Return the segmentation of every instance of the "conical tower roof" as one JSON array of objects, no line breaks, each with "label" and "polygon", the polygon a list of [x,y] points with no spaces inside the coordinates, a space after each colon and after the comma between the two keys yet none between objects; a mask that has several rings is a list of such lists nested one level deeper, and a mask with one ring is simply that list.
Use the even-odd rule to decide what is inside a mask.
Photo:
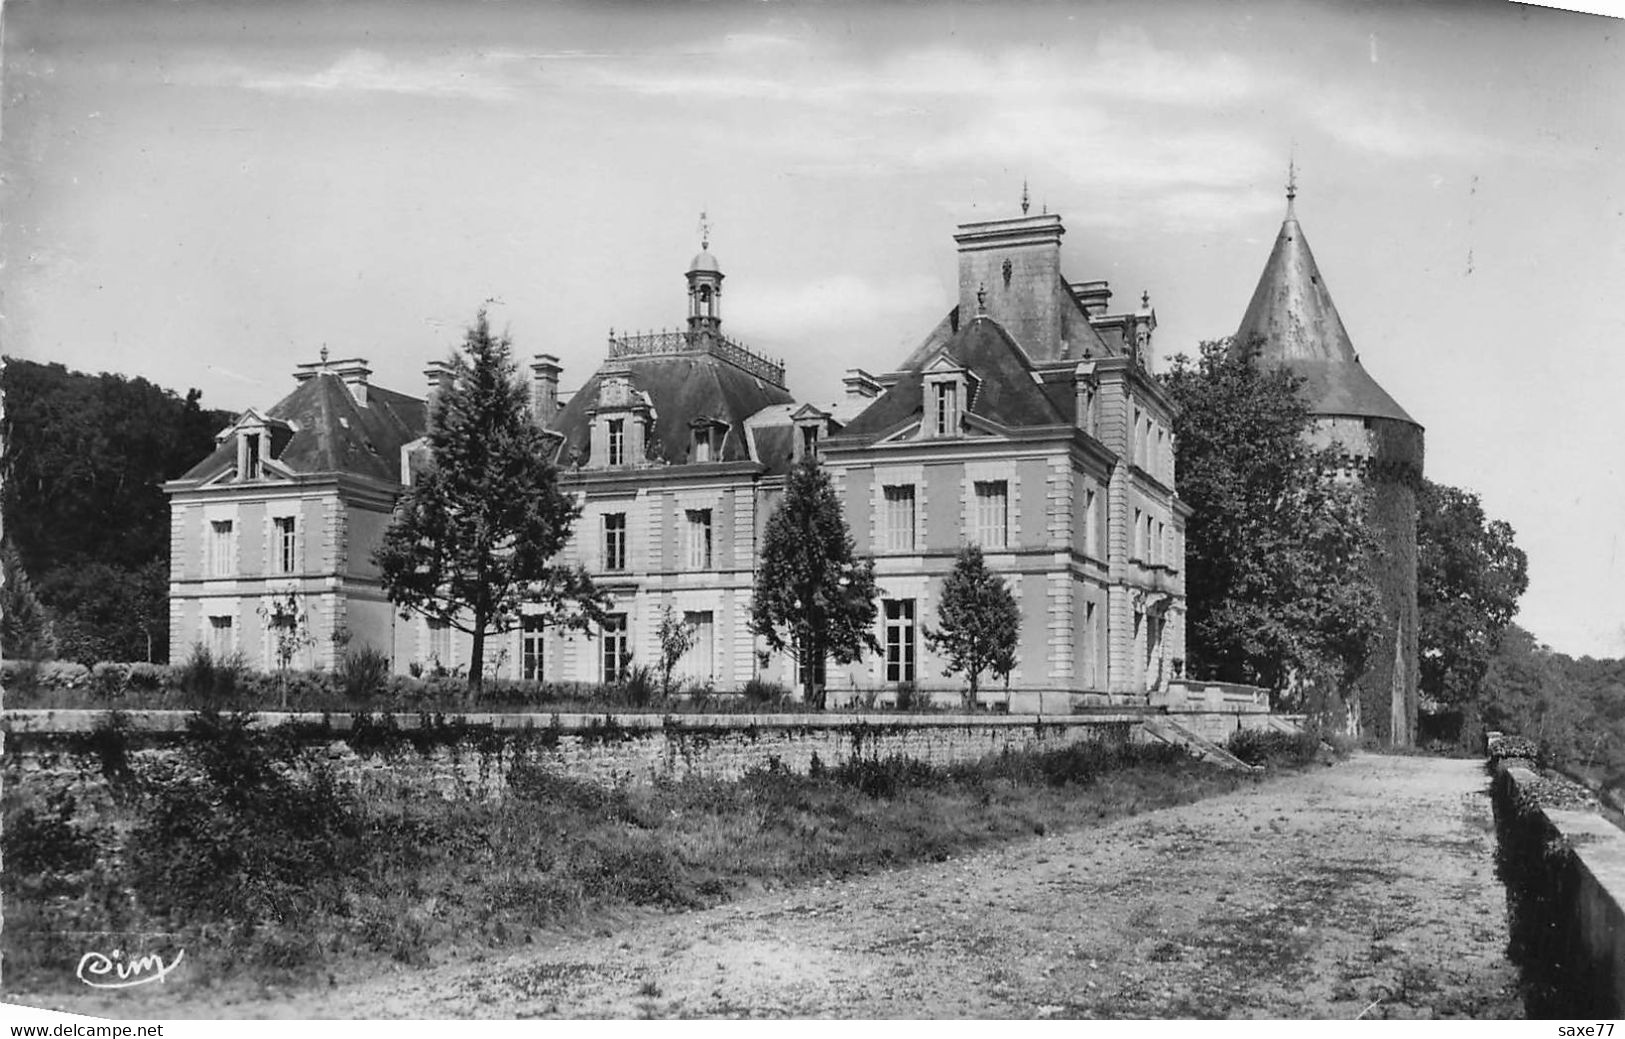
[{"label": "conical tower roof", "polygon": [[1290,193],[1287,215],[1235,337],[1233,349],[1244,350],[1257,345],[1262,362],[1285,367],[1305,380],[1303,391],[1314,414],[1389,418],[1415,424],[1413,420],[1362,367],[1294,212]]}]

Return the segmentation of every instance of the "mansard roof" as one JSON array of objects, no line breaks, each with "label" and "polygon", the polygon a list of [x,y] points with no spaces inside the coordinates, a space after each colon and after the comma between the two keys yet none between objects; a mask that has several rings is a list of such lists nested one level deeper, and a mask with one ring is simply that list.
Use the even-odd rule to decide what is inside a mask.
[{"label": "mansard roof", "polygon": [[1233,351],[1256,349],[1261,362],[1286,368],[1306,381],[1302,390],[1314,414],[1388,418],[1415,424],[1413,419],[1363,368],[1290,204],[1288,212],[1233,342]]},{"label": "mansard roof", "polygon": [[[292,432],[284,443],[279,436],[272,439],[272,460],[298,474],[345,473],[398,483],[401,447],[423,436],[427,425],[425,401],[374,385],[366,386],[367,405],[361,407],[342,378],[334,372],[319,372],[300,382],[294,391],[262,414],[268,421],[284,423]],[[237,448],[233,439],[226,439],[206,458],[181,477],[183,481],[206,482],[232,470],[237,464]]]},{"label": "mansard roof", "polygon": [[555,460],[562,466],[587,465],[591,462],[591,414],[600,407],[600,391],[607,374],[625,373],[633,390],[647,395],[653,410],[655,431],[649,445],[647,460],[680,464],[687,461],[692,445],[691,422],[709,419],[728,425],[718,462],[752,460],[743,421],[764,408],[793,401],[791,394],[780,385],[747,371],[713,352],[629,354],[609,360],[572,396],[553,424],[553,429],[563,437]]},{"label": "mansard roof", "polygon": [[923,412],[926,368],[943,355],[972,373],[981,381],[968,403],[968,413],[1007,427],[1068,424],[1072,419],[1034,377],[1035,367],[1004,327],[982,314],[952,333],[938,348],[927,354],[917,349],[896,380],[842,431],[845,436],[881,436]]}]

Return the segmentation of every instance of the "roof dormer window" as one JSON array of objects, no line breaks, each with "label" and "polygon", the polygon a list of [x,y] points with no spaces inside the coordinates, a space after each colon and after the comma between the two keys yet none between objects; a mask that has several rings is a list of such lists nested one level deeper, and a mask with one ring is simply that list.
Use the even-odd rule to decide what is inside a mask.
[{"label": "roof dormer window", "polygon": [[969,375],[964,369],[943,366],[927,372],[925,379],[924,410],[922,421],[921,435],[930,438],[956,437],[961,434],[963,412],[969,402],[971,385]]}]

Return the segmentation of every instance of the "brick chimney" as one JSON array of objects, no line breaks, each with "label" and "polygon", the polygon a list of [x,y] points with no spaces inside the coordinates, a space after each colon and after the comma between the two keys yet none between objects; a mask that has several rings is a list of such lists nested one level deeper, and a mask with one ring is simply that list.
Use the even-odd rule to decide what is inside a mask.
[{"label": "brick chimney", "polygon": [[434,360],[427,363],[423,371],[426,384],[426,408],[431,410],[440,394],[450,387],[452,379],[452,368],[450,362],[443,360]]},{"label": "brick chimney", "polygon": [[357,404],[362,407],[368,407],[368,381],[371,371],[366,360],[360,357],[330,362],[327,368],[342,378]]},{"label": "brick chimney", "polygon": [[558,413],[559,408],[558,389],[559,379],[562,369],[557,356],[549,354],[536,354],[531,365],[532,377],[530,391],[530,400],[533,418],[540,427],[548,428]]}]

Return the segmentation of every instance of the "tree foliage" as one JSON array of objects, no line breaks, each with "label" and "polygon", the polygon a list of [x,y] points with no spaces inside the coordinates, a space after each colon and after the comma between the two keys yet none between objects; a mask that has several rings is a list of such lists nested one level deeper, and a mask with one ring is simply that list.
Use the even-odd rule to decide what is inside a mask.
[{"label": "tree foliage", "polygon": [[697,635],[695,627],[679,616],[668,603],[663,606],[657,632],[660,649],[659,661],[662,695],[669,700],[672,690],[672,674],[679,660],[694,647]]},{"label": "tree foliage", "polygon": [[603,620],[607,603],[584,570],[553,563],[581,509],[558,488],[548,439],[529,414],[525,388],[517,379],[508,336],[492,336],[483,307],[460,349],[452,355],[450,384],[433,402],[428,435],[429,463],[403,495],[376,558],[389,599],[407,614],[417,611],[472,635],[469,686],[477,691],[483,680],[485,637],[513,629],[526,603],[535,606],[544,623],[585,630]]},{"label": "tree foliage", "polygon": [[1418,496],[1417,562],[1418,631],[1422,694],[1437,702],[1463,706],[1477,700],[1492,657],[1517,610],[1518,599],[1528,586],[1527,557],[1515,544],[1513,529],[1503,521],[1487,519],[1477,494],[1425,480]]},{"label": "tree foliage", "polygon": [[3,473],[0,501],[7,533],[56,627],[62,655],[82,661],[165,659],[168,640],[167,604],[152,605],[167,593],[170,511],[162,486],[212,453],[214,433],[232,421],[231,413],[202,409],[197,389],[180,397],[145,380],[110,374],[89,375],[51,364],[6,358],[0,380],[5,402]]},{"label": "tree foliage", "polygon": [[[828,475],[810,457],[795,466],[787,477],[785,493],[766,524],[752,603],[750,629],[777,652],[791,646],[800,661],[820,661],[830,656],[844,665],[860,658],[864,647],[880,651],[873,630],[876,614],[873,560],[856,558],[855,547]],[[821,709],[826,702],[823,687],[810,691],[810,700]]]},{"label": "tree foliage", "polygon": [[1005,676],[1013,669],[1020,628],[1020,610],[1004,580],[986,567],[980,546],[973,544],[961,548],[953,569],[945,579],[938,607],[940,628],[924,630],[924,638],[933,650],[947,660],[944,675],[963,674],[967,681],[966,707],[974,707],[983,671],[990,671],[996,676]]},{"label": "tree foliage", "polygon": [[1187,526],[1186,582],[1191,674],[1201,677],[1262,685],[1279,696],[1288,691],[1331,687],[1344,694],[1365,668],[1380,622],[1382,603],[1368,563],[1381,550],[1365,522],[1367,502],[1358,482],[1338,479],[1336,453],[1312,448],[1305,437],[1312,418],[1298,391],[1300,380],[1280,369],[1263,369],[1249,356],[1232,356],[1228,340],[1203,342],[1197,362],[1177,356],[1166,385],[1181,410],[1175,421],[1179,492],[1194,510]]},{"label": "tree foliage", "polygon": [[0,603],[0,652],[6,659],[39,660],[50,659],[56,655],[56,641],[51,620],[35,593],[14,547],[7,543],[0,550]]}]

